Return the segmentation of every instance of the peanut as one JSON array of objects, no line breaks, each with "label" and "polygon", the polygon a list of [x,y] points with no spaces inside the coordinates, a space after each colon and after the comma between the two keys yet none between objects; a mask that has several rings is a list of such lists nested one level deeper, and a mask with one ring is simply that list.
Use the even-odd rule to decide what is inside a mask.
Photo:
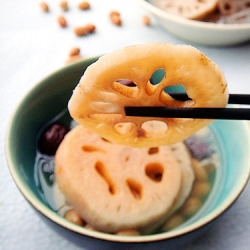
[{"label": "peanut", "polygon": [[138,231],[134,229],[123,229],[125,230],[121,230],[116,233],[116,235],[127,236],[138,236],[140,235],[139,231]]},{"label": "peanut", "polygon": [[69,210],[65,215],[65,219],[66,219],[72,223],[73,223],[80,226],[84,226],[86,224],[77,212],[73,209],[71,210]]},{"label": "peanut", "polygon": [[85,1],[83,1],[79,3],[78,6],[79,9],[84,10],[90,9],[90,5],[89,2]]},{"label": "peanut", "polygon": [[216,166],[212,163],[210,163],[204,166],[204,167],[207,173],[211,174],[214,173]]},{"label": "peanut", "polygon": [[184,216],[189,217],[193,215],[199,210],[202,205],[202,203],[200,199],[196,197],[190,197],[185,203],[182,209],[181,210],[181,214]]},{"label": "peanut", "polygon": [[95,25],[91,24],[86,24],[88,25],[75,27],[74,32],[77,36],[84,36],[94,32],[96,28],[95,29]]},{"label": "peanut", "polygon": [[179,214],[176,214],[172,216],[163,226],[162,230],[164,231],[168,231],[175,228],[184,222],[184,218],[183,216]]},{"label": "peanut", "polygon": [[142,17],[142,21],[144,25],[149,26],[150,24],[150,20],[148,16],[146,15],[145,15]]},{"label": "peanut", "polygon": [[59,5],[60,5],[60,7],[63,11],[67,11],[68,9],[68,2],[66,1],[61,1]]},{"label": "peanut", "polygon": [[196,159],[192,158],[192,164],[197,180],[202,181],[207,181],[208,179],[208,174],[205,168],[202,166],[200,164]]},{"label": "peanut", "polygon": [[210,190],[211,188],[210,184],[208,183],[210,182],[204,181],[199,181],[195,183],[193,189],[192,194],[197,197],[201,197],[201,198],[206,196]]},{"label": "peanut", "polygon": [[80,54],[80,48],[76,47],[74,47],[70,50],[69,55],[70,57],[75,56]]},{"label": "peanut", "polygon": [[78,61],[82,59],[82,57],[80,55],[80,48],[76,47],[74,47],[69,51],[69,55],[68,59],[65,62],[66,64],[70,64]]},{"label": "peanut", "polygon": [[120,13],[116,11],[111,11],[109,14],[110,19],[113,24],[117,26],[121,26],[122,25],[122,21],[120,15]]},{"label": "peanut", "polygon": [[49,7],[47,3],[45,2],[41,2],[40,4],[40,8],[45,12],[49,12]]},{"label": "peanut", "polygon": [[66,27],[67,26],[67,22],[64,16],[62,15],[60,15],[57,20],[59,25],[62,27]]},{"label": "peanut", "polygon": [[84,36],[88,34],[88,32],[85,26],[79,26],[74,28],[74,33],[78,36]]},{"label": "peanut", "polygon": [[89,230],[95,231],[99,231],[91,225],[90,224],[86,224],[84,227]]},{"label": "peanut", "polygon": [[88,23],[90,24],[88,24],[85,26],[89,33],[93,33],[94,32],[96,28],[95,25]]}]

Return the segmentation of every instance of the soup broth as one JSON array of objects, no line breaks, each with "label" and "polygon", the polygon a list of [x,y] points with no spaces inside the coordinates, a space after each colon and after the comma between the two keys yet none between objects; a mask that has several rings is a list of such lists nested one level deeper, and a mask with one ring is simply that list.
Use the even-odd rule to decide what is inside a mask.
[{"label": "soup broth", "polygon": [[[220,165],[220,161],[218,151],[217,144],[213,134],[209,127],[206,127],[201,130],[183,142],[190,153],[193,167],[195,175],[195,179],[191,193],[181,208],[174,212],[154,233],[159,233],[171,230],[182,225],[194,216],[202,207],[206,201],[212,189],[216,174],[216,168]],[[54,124],[58,125],[57,127],[53,128],[59,135],[48,134],[51,139],[59,145],[60,141],[66,133],[76,125],[74,121],[59,123],[53,119],[53,123],[49,125],[45,125],[45,128],[41,128],[42,132],[38,134],[36,149],[36,154],[34,166],[34,180],[42,200],[53,210],[63,217],[71,218],[67,216],[70,211],[74,211],[74,208],[68,204],[64,196],[60,191],[55,180],[54,169],[55,169],[54,156],[55,151],[46,151],[44,144],[41,146],[43,131],[50,126]],[[80,219],[80,222],[69,219],[72,222],[84,226],[93,230],[90,225],[86,225],[84,221]],[[68,112],[65,116],[69,116]],[[62,129],[57,128],[61,126]]]}]

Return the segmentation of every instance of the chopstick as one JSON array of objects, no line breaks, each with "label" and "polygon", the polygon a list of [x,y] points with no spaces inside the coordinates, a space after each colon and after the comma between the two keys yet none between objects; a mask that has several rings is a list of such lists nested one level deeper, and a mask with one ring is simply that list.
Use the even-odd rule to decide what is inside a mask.
[{"label": "chopstick", "polygon": [[[152,117],[169,118],[186,118],[209,119],[217,119],[240,120],[250,120],[250,109],[248,108],[202,108],[204,107],[194,108],[167,107],[149,106],[140,106],[138,107],[130,106],[125,107],[125,112],[126,116]],[[230,94],[228,104],[241,104],[250,105],[250,95],[244,94]],[[171,96],[176,99],[182,101],[189,100],[188,96],[184,93],[171,93]]]},{"label": "chopstick", "polygon": [[[229,97],[228,103],[231,104],[250,104],[250,95],[248,94],[230,94]],[[167,93],[171,96],[176,100],[185,101],[190,99],[186,93],[177,93],[173,92],[175,93]]]}]

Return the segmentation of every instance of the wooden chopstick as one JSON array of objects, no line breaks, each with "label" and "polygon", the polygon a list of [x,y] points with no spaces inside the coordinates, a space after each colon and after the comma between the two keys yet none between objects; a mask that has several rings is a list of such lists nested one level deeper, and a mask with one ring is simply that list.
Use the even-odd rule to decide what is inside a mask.
[{"label": "wooden chopstick", "polygon": [[[145,106],[136,107],[132,106],[125,107],[125,112],[126,116],[152,117],[169,118],[180,118],[215,119],[219,119],[240,120],[250,120],[250,109],[248,108],[191,108],[169,107]],[[230,94],[228,104],[250,104],[250,95],[244,94]],[[182,100],[183,101],[188,100],[188,96],[186,94],[174,93],[170,95],[178,100]]]}]

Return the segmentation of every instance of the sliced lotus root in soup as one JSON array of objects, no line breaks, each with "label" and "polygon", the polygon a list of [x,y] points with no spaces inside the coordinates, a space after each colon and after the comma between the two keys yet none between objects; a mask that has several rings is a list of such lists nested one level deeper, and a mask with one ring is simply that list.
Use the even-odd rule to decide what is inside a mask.
[{"label": "sliced lotus root in soup", "polygon": [[226,15],[231,15],[244,10],[249,9],[250,12],[250,0],[219,0],[219,2],[218,7],[221,14]]},{"label": "sliced lotus root in soup", "polygon": [[[172,215],[182,207],[189,197],[193,189],[193,185],[196,178],[191,157],[189,152],[187,148],[183,142],[181,142],[174,144],[169,146],[169,147],[173,153],[179,165],[181,172],[181,185],[179,193],[174,202],[165,219],[169,219]],[[153,229],[157,229],[159,225],[163,224],[162,223],[161,221],[159,224],[155,224],[150,228],[144,228],[142,231],[143,234],[149,234]],[[160,147],[155,147],[157,148],[149,148],[148,154],[152,154],[157,153]]]},{"label": "sliced lotus root in soup", "polygon": [[217,8],[218,0],[151,0],[152,3],[163,10],[170,13],[190,19],[194,19],[195,20],[203,18],[213,12]]},{"label": "sliced lotus root in soup", "polygon": [[[225,107],[228,100],[227,83],[222,71],[215,63],[198,50],[191,46],[185,45],[176,45],[164,43],[148,43],[128,46],[124,48],[105,55],[88,67],[74,91],[68,105],[71,116],[80,124],[82,124],[93,130],[102,137],[112,142],[137,147],[154,147],[173,144],[182,141],[212,121],[208,119],[157,118],[147,117],[136,117],[126,116],[124,109],[127,106],[154,106],[177,107]],[[175,99],[167,92],[168,88],[173,88],[182,86],[189,98],[184,101]],[[161,76],[157,83],[152,82],[152,76],[161,71]]]},{"label": "sliced lotus root in soup", "polygon": [[120,230],[131,229],[136,229],[149,232],[164,221],[179,195],[182,183],[182,175],[180,167],[174,155],[169,147],[165,146],[154,148],[136,148],[128,146],[114,144],[104,140],[95,133],[83,126],[79,125],[70,131],[65,137],[58,149],[55,158],[56,172],[56,180],[60,189],[65,196],[67,200],[88,224],[97,230],[104,232],[114,233]]},{"label": "sliced lotus root in soup", "polygon": [[174,206],[173,206],[169,215],[173,213],[181,207],[189,196],[192,190],[194,181],[196,177],[194,171],[192,162],[190,154],[187,148],[183,142],[180,142],[169,146],[171,149],[181,169],[182,174],[182,178],[181,189],[179,195],[179,196],[176,200]]}]

